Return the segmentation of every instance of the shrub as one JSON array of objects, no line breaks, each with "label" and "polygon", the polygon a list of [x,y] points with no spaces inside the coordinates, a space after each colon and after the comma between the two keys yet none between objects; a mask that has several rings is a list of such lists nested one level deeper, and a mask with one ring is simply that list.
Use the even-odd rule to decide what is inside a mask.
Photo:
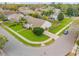
[{"label": "shrub", "polygon": [[36,18],[40,18],[40,15],[37,13],[30,13],[29,15]]},{"label": "shrub", "polygon": [[42,16],[42,19],[47,20],[48,20],[48,16]]},{"label": "shrub", "polygon": [[44,31],[44,29],[39,27],[35,27],[33,30],[33,33],[38,36],[42,35]]},{"label": "shrub", "polygon": [[6,37],[0,34],[0,49],[3,48],[3,47],[7,41],[8,41]]},{"label": "shrub", "polygon": [[79,47],[79,40],[76,41],[76,42]]},{"label": "shrub", "polygon": [[63,13],[59,13],[58,18],[59,21],[61,21],[65,18],[64,17]]}]

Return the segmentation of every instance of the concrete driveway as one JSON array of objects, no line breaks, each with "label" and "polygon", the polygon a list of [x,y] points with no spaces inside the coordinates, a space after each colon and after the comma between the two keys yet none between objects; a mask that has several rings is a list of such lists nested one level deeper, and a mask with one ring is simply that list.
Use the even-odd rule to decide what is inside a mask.
[{"label": "concrete driveway", "polygon": [[69,30],[69,34],[68,35],[64,35],[56,40],[54,43],[49,46],[41,47],[36,48],[38,47],[30,47],[25,45],[19,41],[14,37],[11,35],[6,31],[2,28],[0,26],[0,33],[4,34],[9,40],[6,44],[4,48],[5,55],[12,56],[46,56],[44,55],[49,56],[62,56],[66,55],[70,50],[71,52],[72,47],[73,48],[76,35],[74,34],[76,33],[74,33],[70,31]]}]

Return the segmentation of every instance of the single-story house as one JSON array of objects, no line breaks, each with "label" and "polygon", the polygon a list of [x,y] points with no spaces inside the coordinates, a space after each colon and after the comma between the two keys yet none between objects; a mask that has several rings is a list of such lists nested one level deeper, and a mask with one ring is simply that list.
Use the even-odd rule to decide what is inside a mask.
[{"label": "single-story house", "polygon": [[17,11],[5,10],[0,10],[0,14],[4,14],[6,16],[13,14],[17,13],[15,12]]},{"label": "single-story house", "polygon": [[23,17],[25,16],[22,14],[13,14],[8,16],[8,20],[10,20],[12,22],[19,22],[19,20]]},{"label": "single-story house", "polygon": [[57,20],[57,18],[58,16],[61,11],[60,9],[55,9],[53,10],[54,14],[53,14],[49,17],[53,20]]},{"label": "single-story house", "polygon": [[27,7],[20,7],[18,10],[19,12],[25,15],[35,12]]},{"label": "single-story house", "polygon": [[30,24],[32,24],[32,27],[41,27],[45,29],[48,29],[51,25],[51,23],[45,20],[40,19],[29,16],[25,16],[24,18],[28,20],[26,21]]}]

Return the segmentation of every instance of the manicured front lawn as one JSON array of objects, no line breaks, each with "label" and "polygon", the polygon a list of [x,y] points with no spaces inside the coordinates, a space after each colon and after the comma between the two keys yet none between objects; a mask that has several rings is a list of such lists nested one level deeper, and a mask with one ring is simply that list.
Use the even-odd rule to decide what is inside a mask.
[{"label": "manicured front lawn", "polygon": [[18,33],[27,39],[31,41],[38,42],[47,40],[49,37],[45,35],[37,36],[31,31],[33,30],[28,30],[24,28],[23,28],[21,24],[19,24],[15,26],[9,26],[9,22],[4,23],[10,27],[10,28]]},{"label": "manicured front lawn", "polygon": [[67,28],[63,30],[60,34],[57,34],[60,36],[64,34],[64,31],[69,29],[69,27],[67,27]]},{"label": "manicured front lawn", "polygon": [[19,31],[25,29],[22,27],[23,26],[19,24],[15,26],[11,26],[9,27],[15,31]]},{"label": "manicured front lawn", "polygon": [[57,23],[53,22],[55,23],[52,23],[52,25],[50,29],[48,30],[51,31],[49,32],[56,33],[68,24],[72,21],[70,18],[66,18],[62,21],[61,22],[57,27]]},{"label": "manicured front lawn", "polygon": [[24,44],[30,46],[37,47],[41,47],[41,44],[31,44],[26,41],[22,39],[12,32],[5,27],[3,25],[2,28],[3,28],[16,38],[18,40]]},{"label": "manicured front lawn", "polygon": [[30,40],[35,42],[36,40],[38,42],[43,41],[48,39],[48,36],[45,35],[37,36],[30,30],[24,30],[19,32],[17,32],[26,38]]}]

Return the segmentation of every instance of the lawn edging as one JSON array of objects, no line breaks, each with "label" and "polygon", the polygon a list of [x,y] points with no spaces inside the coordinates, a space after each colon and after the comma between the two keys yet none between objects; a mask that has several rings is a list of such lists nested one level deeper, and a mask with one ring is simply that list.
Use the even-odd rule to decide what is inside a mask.
[{"label": "lawn edging", "polygon": [[[23,37],[19,34],[11,29],[12,29],[7,26],[6,25],[2,24],[2,27],[5,29],[9,32],[14,35],[13,36],[17,37],[20,41],[23,42],[24,44],[28,44],[29,45],[30,44],[31,46],[41,46],[41,44],[44,44],[47,43],[52,40],[52,39],[51,40],[47,40],[47,41],[46,40],[41,42],[33,42],[29,40],[28,39],[26,40],[26,38]],[[17,34],[16,33],[17,33]],[[17,34],[18,34],[18,35]]]}]

